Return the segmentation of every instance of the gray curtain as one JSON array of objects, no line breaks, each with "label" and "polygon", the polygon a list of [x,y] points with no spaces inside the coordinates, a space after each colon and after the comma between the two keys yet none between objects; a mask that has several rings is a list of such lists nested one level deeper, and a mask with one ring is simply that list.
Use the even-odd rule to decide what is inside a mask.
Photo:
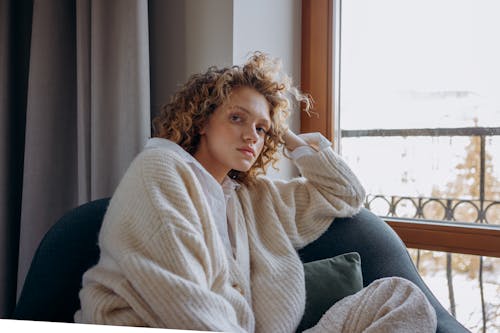
[{"label": "gray curtain", "polygon": [[[155,47],[156,57],[150,57],[151,27],[158,28],[159,22],[153,24],[147,12],[154,13],[153,6],[161,7],[161,0],[156,4],[146,0],[0,0],[0,291],[0,318],[9,317],[16,301],[16,294],[21,288],[33,255],[42,237],[60,216],[73,207],[94,199],[111,196],[120,179],[131,161],[142,148],[150,133],[151,105],[161,104],[151,101],[152,82],[149,69],[159,64],[165,47]],[[162,71],[157,71],[156,84],[161,84]]]}]

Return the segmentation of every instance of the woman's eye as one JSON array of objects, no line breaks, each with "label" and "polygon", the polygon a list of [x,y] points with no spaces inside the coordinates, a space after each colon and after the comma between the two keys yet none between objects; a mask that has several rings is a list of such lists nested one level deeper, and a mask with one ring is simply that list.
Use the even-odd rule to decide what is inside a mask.
[{"label": "woman's eye", "polygon": [[256,129],[259,134],[263,134],[263,135],[267,134],[267,129],[263,127],[257,127]]},{"label": "woman's eye", "polygon": [[242,118],[240,115],[234,114],[230,116],[230,120],[234,122],[239,122],[243,119]]}]

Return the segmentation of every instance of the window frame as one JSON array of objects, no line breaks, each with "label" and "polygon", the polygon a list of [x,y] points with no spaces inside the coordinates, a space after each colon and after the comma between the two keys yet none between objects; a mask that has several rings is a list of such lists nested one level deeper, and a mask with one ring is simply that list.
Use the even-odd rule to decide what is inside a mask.
[{"label": "window frame", "polygon": [[[333,142],[336,150],[340,151],[339,106],[338,84],[340,40],[340,20],[341,0],[302,0],[301,89],[313,96],[314,104],[312,115],[301,113],[300,132],[319,132]],[[418,222],[388,217],[383,217],[409,248],[488,256],[493,257],[500,257],[500,228],[484,225],[429,221]]]}]

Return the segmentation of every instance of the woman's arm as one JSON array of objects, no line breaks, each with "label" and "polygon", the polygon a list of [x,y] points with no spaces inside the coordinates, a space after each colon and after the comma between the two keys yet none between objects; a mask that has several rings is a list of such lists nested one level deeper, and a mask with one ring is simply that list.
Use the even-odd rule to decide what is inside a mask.
[{"label": "woman's arm", "polygon": [[[258,202],[260,206],[266,201],[270,207],[265,211],[273,210],[277,214],[276,219],[281,223],[295,247],[300,248],[317,238],[329,225],[335,217],[342,217],[351,216],[358,212],[362,205],[365,195],[364,189],[356,176],[338,154],[335,153],[331,147],[331,143],[318,133],[302,135],[298,136],[289,131],[285,137],[286,146],[289,151],[293,149],[290,154],[299,170],[301,177],[289,181],[262,179],[251,192],[255,196],[252,201]],[[262,201],[262,193],[267,193],[270,197]]]},{"label": "woman's arm", "polygon": [[[309,133],[298,135],[294,133],[289,129],[284,138],[286,149],[290,152],[291,156],[301,173],[311,184],[315,184],[317,189],[325,194],[333,195],[331,203],[343,203],[353,209],[357,212],[361,206],[364,199],[365,193],[363,188],[359,180],[342,158],[332,150],[332,143],[319,133]],[[341,217],[352,215],[354,214],[346,211]]]}]

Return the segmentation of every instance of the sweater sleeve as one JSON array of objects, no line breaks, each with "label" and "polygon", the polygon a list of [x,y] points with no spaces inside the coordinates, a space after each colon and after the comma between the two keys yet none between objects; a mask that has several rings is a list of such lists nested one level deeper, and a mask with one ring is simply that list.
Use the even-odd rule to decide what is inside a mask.
[{"label": "sweater sleeve", "polygon": [[[329,147],[323,147],[321,150],[302,154],[294,160],[301,176],[290,181],[274,180],[262,177],[251,191],[252,201],[273,206],[269,208],[274,211],[277,219],[292,242],[295,248],[301,248],[318,238],[328,227],[334,218],[352,216],[360,210],[365,197],[365,191],[359,180],[342,158]],[[261,193],[266,193],[269,197],[263,202]]]},{"label": "sweater sleeve", "polygon": [[250,332],[254,324],[251,310],[242,295],[232,287],[227,267],[224,263],[221,246],[213,227],[207,206],[189,167],[181,163],[173,164],[167,156],[150,152],[131,168],[115,193],[109,207],[100,235],[101,257],[99,264],[85,274],[83,288],[80,294],[82,309],[77,315],[84,322],[116,325],[160,327],[182,329],[235,332]]}]

